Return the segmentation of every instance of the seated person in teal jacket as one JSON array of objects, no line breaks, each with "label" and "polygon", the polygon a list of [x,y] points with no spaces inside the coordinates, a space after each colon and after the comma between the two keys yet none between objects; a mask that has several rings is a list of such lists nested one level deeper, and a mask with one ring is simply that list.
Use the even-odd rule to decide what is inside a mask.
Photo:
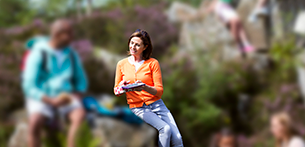
[{"label": "seated person in teal jacket", "polygon": [[[71,22],[65,19],[56,20],[51,26],[50,33],[50,38],[42,39],[34,43],[25,62],[24,70],[22,76],[22,86],[26,99],[26,108],[29,115],[29,125],[28,144],[29,147],[36,147],[40,146],[40,130],[48,121],[54,119],[55,114],[66,115],[70,123],[68,134],[67,147],[75,147],[75,139],[76,133],[85,115],[84,109],[81,104],[82,94],[86,91],[88,86],[87,79],[78,54],[69,46],[73,38],[73,28]],[[65,97],[69,96],[69,99],[60,97],[64,93]]]}]

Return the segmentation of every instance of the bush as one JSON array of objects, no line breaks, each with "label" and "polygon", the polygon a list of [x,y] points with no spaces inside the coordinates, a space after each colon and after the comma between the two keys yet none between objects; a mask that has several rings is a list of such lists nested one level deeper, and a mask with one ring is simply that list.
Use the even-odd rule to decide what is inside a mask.
[{"label": "bush", "polygon": [[[128,7],[124,9],[114,9],[104,13],[100,12],[94,12],[89,18],[84,18],[81,22],[77,23],[77,29],[79,36],[90,39],[97,46],[102,46],[110,50],[115,53],[126,54],[128,50],[128,39],[131,34],[137,29],[143,29],[149,32],[154,48],[153,53],[154,57],[158,57],[165,52],[171,44],[177,41],[177,30],[175,26],[167,21],[167,18],[163,11],[165,9],[165,5],[161,2],[160,4],[148,7],[137,6],[133,7]],[[88,29],[93,28],[95,29]]]},{"label": "bush", "polygon": [[[83,123],[80,128],[77,135],[76,140],[76,147],[96,147],[100,145],[101,143],[100,138],[98,138],[94,137],[87,123]],[[63,132],[58,132],[58,134],[56,134],[57,138],[57,141],[59,141],[59,144],[54,145],[54,140],[49,140],[49,138],[44,138],[43,143],[46,147],[52,147],[60,145],[62,147],[66,146],[67,144],[67,131]]]}]

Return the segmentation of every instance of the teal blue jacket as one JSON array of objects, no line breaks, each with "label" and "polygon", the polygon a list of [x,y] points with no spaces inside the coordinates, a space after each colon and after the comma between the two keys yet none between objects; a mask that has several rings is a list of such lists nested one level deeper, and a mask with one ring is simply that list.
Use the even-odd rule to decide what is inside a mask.
[{"label": "teal blue jacket", "polygon": [[[44,95],[51,97],[55,97],[63,92],[79,92],[83,93],[86,92],[88,85],[87,78],[86,76],[78,54],[70,47],[63,48],[62,50],[64,54],[64,60],[61,66],[62,67],[58,67],[56,59],[54,52],[55,50],[49,46],[48,39],[41,39],[35,42],[35,44],[31,45],[31,51],[28,56],[26,60],[25,67],[22,76],[22,87],[26,98],[29,98],[37,100],[41,100]],[[46,54],[46,59],[44,63],[46,63],[46,69],[42,69],[43,59],[43,50]],[[70,53],[75,57],[73,63]],[[71,79],[74,75],[74,81],[72,84]]]}]

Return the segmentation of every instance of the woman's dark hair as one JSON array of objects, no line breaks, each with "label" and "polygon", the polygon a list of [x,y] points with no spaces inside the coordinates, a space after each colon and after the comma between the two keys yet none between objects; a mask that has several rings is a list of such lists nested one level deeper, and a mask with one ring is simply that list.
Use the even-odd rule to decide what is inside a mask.
[{"label": "woman's dark hair", "polygon": [[152,54],[153,47],[152,46],[151,40],[149,35],[145,30],[137,29],[129,38],[128,45],[129,47],[129,44],[132,38],[134,37],[138,37],[142,40],[144,45],[147,48],[143,51],[142,55],[143,53],[143,59],[146,60],[150,58]]}]

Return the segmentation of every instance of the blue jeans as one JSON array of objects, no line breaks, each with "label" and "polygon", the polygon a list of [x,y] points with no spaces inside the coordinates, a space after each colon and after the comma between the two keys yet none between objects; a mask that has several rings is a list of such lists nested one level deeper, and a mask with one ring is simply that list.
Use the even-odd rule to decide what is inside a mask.
[{"label": "blue jeans", "polygon": [[149,105],[147,105],[144,103],[142,107],[132,108],[131,111],[136,115],[142,119],[148,124],[157,129],[159,133],[159,147],[170,147],[170,145],[173,147],[183,147],[183,145],[182,138],[174,119],[172,115],[165,105],[163,101],[161,99]]}]

